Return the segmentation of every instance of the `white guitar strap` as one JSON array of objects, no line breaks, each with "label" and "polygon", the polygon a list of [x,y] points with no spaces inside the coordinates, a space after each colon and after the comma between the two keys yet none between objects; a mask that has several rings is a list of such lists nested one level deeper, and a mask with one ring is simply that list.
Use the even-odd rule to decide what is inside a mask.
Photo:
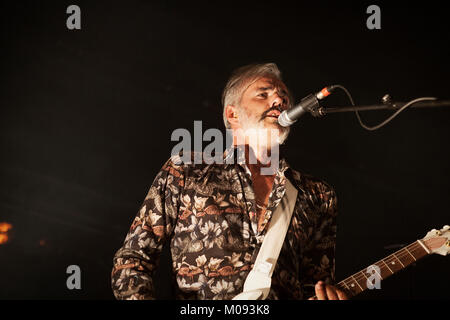
[{"label": "white guitar strap", "polygon": [[271,285],[271,278],[287,232],[295,205],[298,191],[286,177],[285,194],[275,210],[268,225],[268,229],[253,267],[247,277],[243,287],[243,292],[234,297],[233,300],[262,300],[266,299],[269,293]]}]

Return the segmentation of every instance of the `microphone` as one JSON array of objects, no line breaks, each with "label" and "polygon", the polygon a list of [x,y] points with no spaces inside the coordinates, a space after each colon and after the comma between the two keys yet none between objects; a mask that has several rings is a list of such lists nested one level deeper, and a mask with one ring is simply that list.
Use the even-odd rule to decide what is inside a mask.
[{"label": "microphone", "polygon": [[288,110],[283,111],[278,118],[278,122],[281,126],[286,127],[290,126],[296,122],[304,113],[309,112],[315,112],[319,106],[319,101],[330,95],[335,88],[335,86],[329,86],[324,88],[320,91],[314,94],[311,94],[301,100],[299,104]]}]

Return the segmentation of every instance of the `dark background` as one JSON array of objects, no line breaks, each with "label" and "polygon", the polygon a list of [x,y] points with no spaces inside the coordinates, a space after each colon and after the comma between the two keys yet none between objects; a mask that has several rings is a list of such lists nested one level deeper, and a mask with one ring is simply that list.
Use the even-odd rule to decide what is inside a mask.
[{"label": "dark background", "polygon": [[[172,1],[157,3],[145,1],[100,2],[86,1],[10,1],[1,3],[0,172],[0,222],[11,222],[10,241],[0,246],[0,299],[113,299],[109,281],[113,255],[120,246],[156,174],[167,159],[175,143],[170,141],[171,131],[184,127],[193,132],[193,120],[203,120],[203,128],[223,128],[220,94],[232,69],[252,62],[276,62],[297,100],[327,85],[339,83],[347,87],[358,104],[376,104],[388,92],[399,102],[427,95],[449,100],[449,22],[442,2],[398,2],[394,5],[376,2],[381,8],[381,30],[367,30],[366,25],[368,2],[288,4],[269,2],[213,4],[208,2],[177,4]],[[336,188],[339,199],[337,278],[342,279],[393,252],[385,246],[409,243],[424,236],[430,229],[449,224],[450,158],[448,143],[450,128],[450,107],[429,109],[408,109],[380,130],[369,132],[360,127],[353,113],[332,114],[319,120],[306,115],[294,128],[289,139],[288,162],[298,170],[321,177]],[[368,291],[356,299],[413,299],[448,298],[450,258],[433,255],[384,282],[381,290]],[[169,269],[166,251],[157,276],[158,298],[171,298],[168,287]],[[82,290],[66,289],[66,267],[72,264],[80,265],[82,273]],[[81,30],[68,31],[66,9],[72,3],[81,7]],[[322,103],[327,107],[349,105],[344,93],[338,92]],[[370,111],[361,114],[368,124],[377,124],[391,113]]]}]

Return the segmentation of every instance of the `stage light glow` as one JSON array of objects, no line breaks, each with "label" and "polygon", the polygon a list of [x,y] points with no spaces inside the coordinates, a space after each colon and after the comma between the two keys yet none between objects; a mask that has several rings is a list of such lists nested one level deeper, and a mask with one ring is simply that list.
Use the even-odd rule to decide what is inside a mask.
[{"label": "stage light glow", "polygon": [[7,243],[9,241],[9,237],[7,233],[11,228],[12,230],[12,225],[6,222],[0,222],[0,245]]}]

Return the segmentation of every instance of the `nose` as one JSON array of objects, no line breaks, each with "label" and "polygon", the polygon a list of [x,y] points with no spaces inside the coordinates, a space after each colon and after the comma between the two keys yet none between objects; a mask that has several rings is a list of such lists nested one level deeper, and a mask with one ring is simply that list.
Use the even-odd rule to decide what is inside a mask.
[{"label": "nose", "polygon": [[283,110],[287,107],[287,103],[286,99],[278,94],[278,92],[275,92],[273,96],[272,107],[276,107],[281,110]]}]

